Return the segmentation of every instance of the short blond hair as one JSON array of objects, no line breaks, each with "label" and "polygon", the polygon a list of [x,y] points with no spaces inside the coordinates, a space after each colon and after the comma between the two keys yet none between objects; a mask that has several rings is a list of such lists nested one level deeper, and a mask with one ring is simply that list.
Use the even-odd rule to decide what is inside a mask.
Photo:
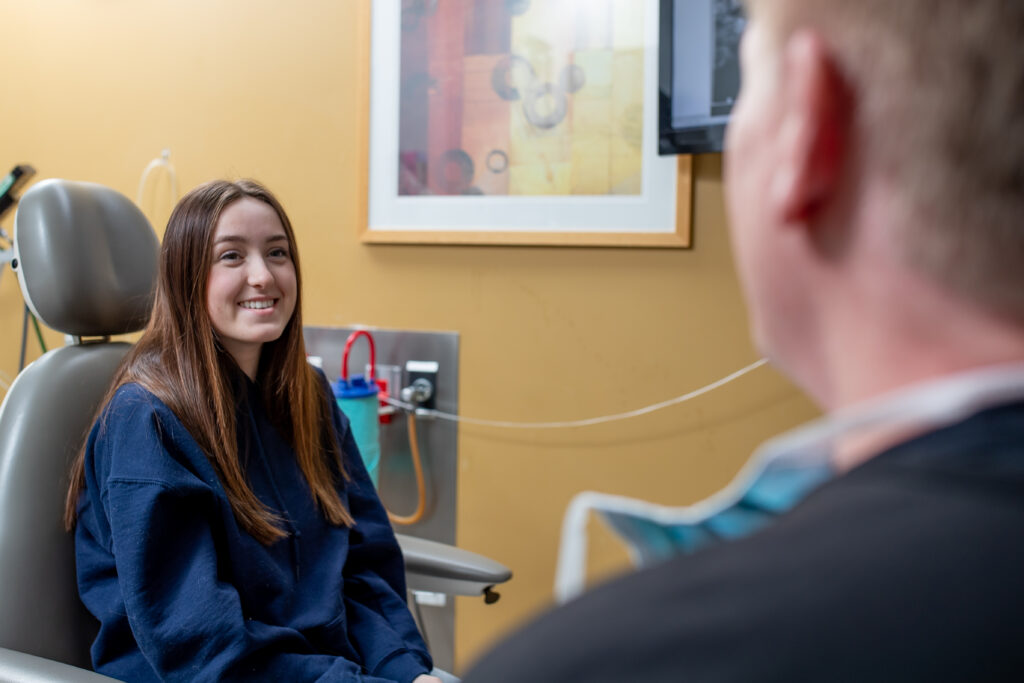
[{"label": "short blond hair", "polygon": [[994,311],[1024,321],[1024,0],[756,0],[754,9],[782,37],[801,25],[819,29],[836,53],[840,67],[857,96],[857,143],[874,172],[886,174],[908,213],[894,236],[908,264]]}]

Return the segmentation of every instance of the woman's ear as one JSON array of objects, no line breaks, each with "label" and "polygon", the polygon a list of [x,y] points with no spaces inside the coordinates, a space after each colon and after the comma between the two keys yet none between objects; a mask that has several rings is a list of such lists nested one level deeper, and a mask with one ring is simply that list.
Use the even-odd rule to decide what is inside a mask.
[{"label": "woman's ear", "polygon": [[783,115],[779,131],[780,166],[773,180],[771,190],[772,200],[787,223],[808,223],[834,195],[847,156],[853,100],[850,90],[824,40],[814,30],[804,29],[790,36],[784,49],[782,86],[785,90],[783,101]]}]

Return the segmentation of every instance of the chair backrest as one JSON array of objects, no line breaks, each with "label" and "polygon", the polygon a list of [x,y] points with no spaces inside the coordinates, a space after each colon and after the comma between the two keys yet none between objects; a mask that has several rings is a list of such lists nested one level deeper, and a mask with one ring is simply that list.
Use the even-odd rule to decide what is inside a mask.
[{"label": "chair backrest", "polygon": [[18,375],[0,407],[0,647],[90,668],[89,648],[97,627],[78,599],[74,562],[73,536],[64,530],[62,519],[70,463],[80,447],[116,369],[130,344],[108,341],[109,336],[136,331],[146,323],[157,272],[158,239],[144,215],[124,196],[101,185],[48,179],[23,194],[15,220],[15,257],[18,276],[26,302],[44,324],[69,336],[69,345],[48,352]]}]

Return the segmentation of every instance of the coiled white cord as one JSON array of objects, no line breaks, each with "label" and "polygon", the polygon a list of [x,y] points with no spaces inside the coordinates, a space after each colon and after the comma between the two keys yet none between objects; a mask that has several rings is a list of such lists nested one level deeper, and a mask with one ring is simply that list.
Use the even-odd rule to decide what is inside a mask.
[{"label": "coiled white cord", "polygon": [[159,157],[153,159],[145,168],[140,178],[137,194],[136,203],[141,209],[143,200],[146,183],[151,173],[158,168],[162,168],[166,170],[170,180],[171,190],[172,195],[171,200],[172,205],[176,203],[178,198],[178,187],[176,171],[173,165],[170,161],[170,149],[164,149]]}]

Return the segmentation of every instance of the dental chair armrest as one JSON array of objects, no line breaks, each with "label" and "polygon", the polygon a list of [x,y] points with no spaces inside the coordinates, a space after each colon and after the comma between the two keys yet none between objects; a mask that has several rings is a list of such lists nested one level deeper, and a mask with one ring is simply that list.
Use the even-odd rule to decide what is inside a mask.
[{"label": "dental chair armrest", "polygon": [[117,680],[90,671],[52,660],[0,647],[0,683],[113,683]]},{"label": "dental chair armrest", "polygon": [[512,577],[511,571],[503,565],[486,557],[446,544],[401,534],[395,534],[404,555],[409,590],[438,592],[453,595],[491,595],[489,588],[507,581]]}]

